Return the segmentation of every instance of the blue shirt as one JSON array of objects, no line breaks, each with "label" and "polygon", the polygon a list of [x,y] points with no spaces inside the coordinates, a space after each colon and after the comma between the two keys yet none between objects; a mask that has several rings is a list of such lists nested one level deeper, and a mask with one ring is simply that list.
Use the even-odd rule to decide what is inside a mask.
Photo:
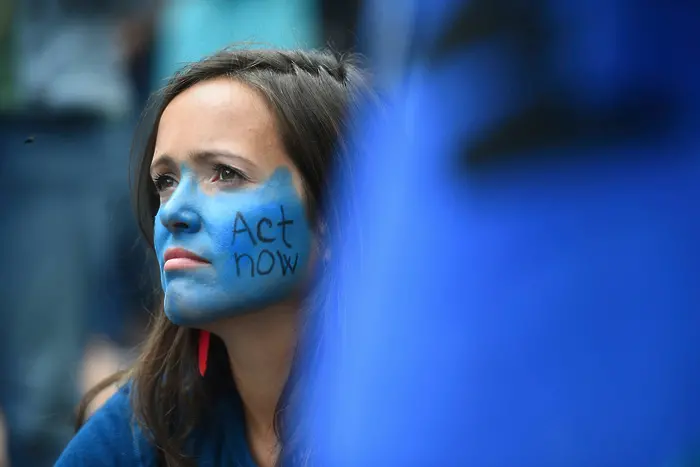
[{"label": "blue shirt", "polygon": [[[56,463],[56,467],[157,467],[156,452],[135,423],[130,402],[130,385],[125,385],[93,415],[76,435]],[[191,440],[194,454],[200,467],[255,467],[247,445],[240,405],[229,399],[221,401],[215,412],[217,419]]]}]

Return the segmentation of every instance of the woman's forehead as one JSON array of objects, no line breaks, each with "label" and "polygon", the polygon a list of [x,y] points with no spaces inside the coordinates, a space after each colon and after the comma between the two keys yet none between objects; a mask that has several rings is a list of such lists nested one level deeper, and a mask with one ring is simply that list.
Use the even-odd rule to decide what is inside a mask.
[{"label": "woman's forehead", "polygon": [[262,95],[250,87],[238,81],[227,78],[220,78],[199,83],[184,91],[173,99],[164,110],[159,123],[154,154],[154,164],[158,163],[158,158],[166,155],[176,161],[186,161],[189,155],[209,151],[224,151],[240,155],[257,165],[274,167],[288,161],[275,121],[275,116]]}]

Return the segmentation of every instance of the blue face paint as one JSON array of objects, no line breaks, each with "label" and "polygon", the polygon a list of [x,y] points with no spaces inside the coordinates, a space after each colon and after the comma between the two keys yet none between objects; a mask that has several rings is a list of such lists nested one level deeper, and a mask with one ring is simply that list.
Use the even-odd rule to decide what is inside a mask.
[{"label": "blue face paint", "polygon": [[[161,272],[161,281],[165,296],[165,313],[172,322],[179,325],[195,325],[240,314],[272,304],[289,296],[305,281],[311,251],[312,236],[304,205],[295,189],[290,171],[285,168],[277,169],[265,183],[255,189],[243,191],[220,191],[214,194],[206,194],[199,187],[197,174],[183,167],[180,181],[169,199],[161,205],[155,219],[154,242]],[[190,251],[212,263],[202,267],[164,271],[164,253],[171,248],[182,248]]]}]

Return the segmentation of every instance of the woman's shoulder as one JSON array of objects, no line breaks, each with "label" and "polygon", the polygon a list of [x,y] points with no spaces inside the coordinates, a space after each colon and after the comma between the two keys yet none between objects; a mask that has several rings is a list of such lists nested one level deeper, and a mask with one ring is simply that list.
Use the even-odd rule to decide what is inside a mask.
[{"label": "woman's shoulder", "polygon": [[99,409],[91,416],[70,442],[55,465],[59,467],[90,466],[113,467],[131,466],[148,467],[155,465],[155,456],[147,440],[135,422],[130,399],[131,384],[127,383],[123,386]]}]

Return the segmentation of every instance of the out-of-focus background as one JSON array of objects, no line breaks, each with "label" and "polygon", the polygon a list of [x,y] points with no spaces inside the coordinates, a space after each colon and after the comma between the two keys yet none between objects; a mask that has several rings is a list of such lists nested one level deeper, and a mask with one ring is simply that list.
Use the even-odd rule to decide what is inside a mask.
[{"label": "out-of-focus background", "polygon": [[[146,327],[154,287],[146,250],[140,241],[130,208],[128,188],[129,147],[138,116],[149,94],[184,63],[198,59],[226,45],[243,41],[288,48],[329,46],[340,52],[359,50],[357,26],[362,0],[4,0],[0,1],[0,209],[2,278],[0,292],[0,410],[12,431],[0,429],[0,466],[7,465],[8,450],[14,467],[41,467],[51,465],[72,435],[74,410],[80,393],[129,363]],[[98,398],[98,404],[110,396],[109,390]]]}]

